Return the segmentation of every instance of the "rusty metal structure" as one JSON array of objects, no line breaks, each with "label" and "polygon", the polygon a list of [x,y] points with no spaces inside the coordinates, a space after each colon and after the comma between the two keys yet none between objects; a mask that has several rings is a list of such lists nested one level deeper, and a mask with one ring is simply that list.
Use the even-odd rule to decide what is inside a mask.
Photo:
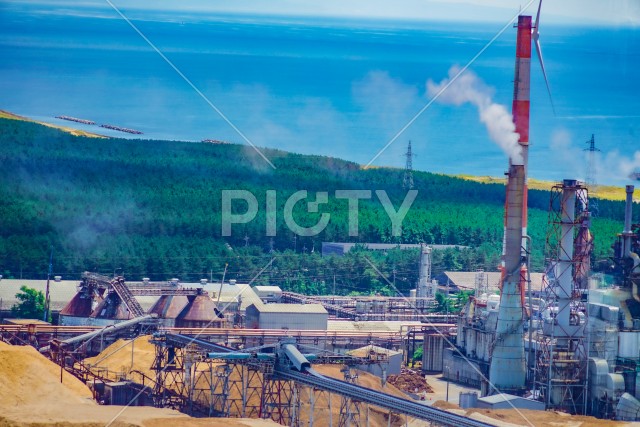
[{"label": "rusty metal structure", "polygon": [[548,409],[560,410],[576,414],[586,414],[588,351],[587,325],[588,321],[588,284],[589,260],[592,248],[592,240],[589,230],[590,216],[588,208],[588,192],[586,186],[575,180],[564,180],[562,185],[555,185],[551,192],[546,248],[548,268],[543,296],[540,327],[537,334],[539,348],[537,353],[535,382],[534,386],[538,389],[540,398],[544,401]]}]

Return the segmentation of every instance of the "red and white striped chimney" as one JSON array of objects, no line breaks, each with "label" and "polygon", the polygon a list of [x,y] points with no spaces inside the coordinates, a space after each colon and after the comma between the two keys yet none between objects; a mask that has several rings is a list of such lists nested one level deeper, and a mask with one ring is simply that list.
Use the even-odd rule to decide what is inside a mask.
[{"label": "red and white striped chimney", "polygon": [[[525,182],[523,198],[523,209],[522,228],[523,236],[527,235],[527,213],[528,186],[527,182],[528,172],[529,119],[530,115],[530,81],[532,34],[532,16],[518,16],[517,33],[516,58],[515,68],[514,91],[512,110],[512,115],[515,126],[515,130],[519,135],[519,144],[521,145],[523,162],[525,175]],[[524,249],[527,241],[523,240],[523,247]]]}]

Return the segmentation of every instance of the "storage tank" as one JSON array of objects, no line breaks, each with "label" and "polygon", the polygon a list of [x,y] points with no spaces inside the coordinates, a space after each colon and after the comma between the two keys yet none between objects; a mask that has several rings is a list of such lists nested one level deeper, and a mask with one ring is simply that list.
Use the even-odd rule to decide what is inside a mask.
[{"label": "storage tank", "polygon": [[205,291],[199,289],[197,295],[192,296],[188,296],[188,303],[175,320],[176,327],[193,328],[218,327],[225,321],[217,317],[215,309],[216,305]]},{"label": "storage tank", "polygon": [[149,314],[156,314],[164,327],[172,327],[176,326],[176,319],[187,305],[189,302],[188,297],[184,295],[162,295],[147,313]]},{"label": "storage tank", "polygon": [[443,353],[445,340],[443,336],[439,334],[429,334],[425,336],[423,344],[423,359],[422,361],[423,371],[428,372],[441,372],[443,369]]}]

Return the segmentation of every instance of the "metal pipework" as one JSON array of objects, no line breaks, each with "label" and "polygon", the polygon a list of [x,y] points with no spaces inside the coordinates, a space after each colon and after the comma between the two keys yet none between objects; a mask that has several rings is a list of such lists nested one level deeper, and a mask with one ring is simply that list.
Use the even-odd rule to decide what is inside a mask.
[{"label": "metal pipework", "polygon": [[[86,341],[100,335],[106,336],[135,325],[145,321],[155,319],[157,316],[153,314],[142,316],[115,324],[107,326],[101,329],[61,341],[61,345],[70,345]],[[50,346],[46,346],[39,349],[40,352],[45,353],[50,351]]]}]

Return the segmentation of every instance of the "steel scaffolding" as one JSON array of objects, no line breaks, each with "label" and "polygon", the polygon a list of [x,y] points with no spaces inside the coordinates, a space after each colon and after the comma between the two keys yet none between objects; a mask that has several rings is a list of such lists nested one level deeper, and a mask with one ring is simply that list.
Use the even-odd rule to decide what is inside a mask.
[{"label": "steel scaffolding", "polygon": [[562,185],[555,185],[551,191],[549,215],[546,243],[546,254],[548,269],[544,282],[540,315],[540,326],[537,332],[537,350],[534,385],[540,398],[546,403],[548,409],[560,410],[576,414],[585,414],[586,408],[588,353],[587,330],[588,315],[587,304],[587,276],[592,245],[589,230],[588,192],[585,186],[575,180],[565,180]]}]

